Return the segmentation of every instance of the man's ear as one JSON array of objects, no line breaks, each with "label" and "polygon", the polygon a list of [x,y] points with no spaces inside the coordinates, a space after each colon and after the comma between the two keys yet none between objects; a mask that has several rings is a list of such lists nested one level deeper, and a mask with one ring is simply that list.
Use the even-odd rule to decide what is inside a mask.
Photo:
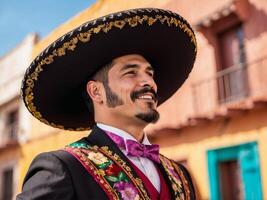
[{"label": "man's ear", "polygon": [[87,93],[88,93],[91,98],[93,102],[99,103],[103,103],[103,95],[101,91],[101,86],[100,82],[94,81],[88,81],[87,85],[86,86]]}]

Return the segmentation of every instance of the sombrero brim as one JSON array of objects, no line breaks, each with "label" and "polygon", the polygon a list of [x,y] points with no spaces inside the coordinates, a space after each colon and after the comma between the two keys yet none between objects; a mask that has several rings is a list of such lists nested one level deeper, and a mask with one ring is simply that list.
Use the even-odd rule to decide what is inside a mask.
[{"label": "sombrero brim", "polygon": [[181,86],[188,76],[192,68],[196,55],[196,41],[195,36],[191,27],[182,17],[175,13],[169,11],[158,9],[133,9],[112,14],[86,23],[66,34],[60,38],[44,50],[31,64],[27,70],[22,83],[22,96],[26,106],[32,115],[42,122],[54,127],[69,130],[85,130],[91,128],[94,122],[92,114],[86,106],[82,97],[82,92],[85,88],[86,81],[102,66],[117,57],[129,54],[139,54],[145,57],[151,64],[155,70],[155,80],[158,86],[159,104],[163,103],[167,99]]}]

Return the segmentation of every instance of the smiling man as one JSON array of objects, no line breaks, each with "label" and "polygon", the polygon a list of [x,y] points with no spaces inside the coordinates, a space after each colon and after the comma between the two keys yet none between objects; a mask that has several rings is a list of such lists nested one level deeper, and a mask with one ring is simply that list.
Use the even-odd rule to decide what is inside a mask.
[{"label": "smiling man", "polygon": [[196,199],[190,175],[183,166],[159,154],[159,145],[152,145],[143,131],[148,124],[157,122],[160,116],[156,107],[169,98],[182,84],[188,76],[192,68],[196,54],[196,43],[193,31],[188,23],[178,14],[158,9],[135,9],[112,14],[86,23],[63,36],[52,44],[34,60],[25,75],[22,87],[22,94],[26,107],[37,119],[51,126],[67,130],[84,130],[93,128],[89,136],[71,144],[60,150],[41,154],[34,159],[25,178],[22,193],[18,195],[17,199],[25,200],[62,199],[66,200],[105,199],[125,199],[129,200],[146,199]]},{"label": "smiling man", "polygon": [[95,117],[94,116],[96,122],[111,125],[111,126],[120,128],[134,136],[137,140],[141,141],[143,134],[143,130],[146,125],[151,122],[155,122],[159,119],[159,114],[156,109],[157,105],[157,86],[153,79],[154,71],[150,64],[140,55],[136,55],[127,55],[116,58],[109,64],[99,71],[87,84],[87,92],[92,100],[94,105]]}]

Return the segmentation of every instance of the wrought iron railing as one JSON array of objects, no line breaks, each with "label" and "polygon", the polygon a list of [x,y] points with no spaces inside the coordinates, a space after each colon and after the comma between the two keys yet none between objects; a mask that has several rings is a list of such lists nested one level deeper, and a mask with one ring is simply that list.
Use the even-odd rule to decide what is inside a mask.
[{"label": "wrought iron railing", "polygon": [[195,114],[199,115],[208,114],[212,114],[218,107],[229,103],[238,102],[243,100],[247,98],[255,97],[260,97],[267,96],[267,56],[250,63],[240,63],[231,67],[225,69],[216,73],[215,77],[208,78],[197,82],[192,85],[193,99],[193,103]]}]

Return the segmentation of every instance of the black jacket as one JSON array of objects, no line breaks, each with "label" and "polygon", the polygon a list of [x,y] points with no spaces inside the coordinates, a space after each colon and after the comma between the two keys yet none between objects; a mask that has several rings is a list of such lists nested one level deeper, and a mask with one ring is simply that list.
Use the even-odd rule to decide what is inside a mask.
[{"label": "black jacket", "polygon": [[[23,185],[22,193],[17,196],[16,200],[87,200],[92,199],[96,200],[109,199],[102,189],[96,182],[93,177],[89,174],[75,157],[63,150],[59,150],[57,151],[43,153],[37,156],[33,161],[26,175]],[[114,152],[120,156],[122,160],[128,162],[127,158],[107,135],[102,130],[97,127],[95,127],[88,137],[82,139],[81,141],[85,142],[91,145],[104,146],[108,146],[110,150]],[[186,169],[182,165],[178,165],[183,173],[188,184],[188,188],[190,191],[190,195],[189,199],[195,199],[194,191],[191,179]],[[161,164],[158,165],[167,183],[170,187],[171,194],[174,195],[172,189],[171,183],[167,176],[166,172]]]}]

